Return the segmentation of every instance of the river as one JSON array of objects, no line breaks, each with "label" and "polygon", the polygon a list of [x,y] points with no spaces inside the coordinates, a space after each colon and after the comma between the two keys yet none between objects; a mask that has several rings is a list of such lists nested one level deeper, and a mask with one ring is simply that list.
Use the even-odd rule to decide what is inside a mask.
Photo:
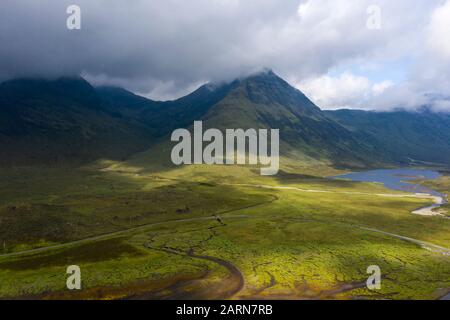
[{"label": "river", "polygon": [[436,171],[423,169],[401,168],[396,169],[380,169],[361,172],[354,172],[333,177],[339,179],[346,179],[354,181],[380,183],[386,187],[393,190],[402,191],[418,194],[425,194],[433,196],[436,202],[433,205],[422,208],[420,208],[413,212],[414,214],[425,215],[439,215],[433,211],[438,208],[443,204],[447,202],[447,196],[437,191],[416,182],[418,180],[430,180],[439,178],[442,175]]}]

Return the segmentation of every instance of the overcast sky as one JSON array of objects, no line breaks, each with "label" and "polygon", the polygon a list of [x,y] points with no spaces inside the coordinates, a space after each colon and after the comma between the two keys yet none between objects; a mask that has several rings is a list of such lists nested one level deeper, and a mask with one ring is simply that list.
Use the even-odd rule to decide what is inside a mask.
[{"label": "overcast sky", "polygon": [[[265,67],[272,69],[306,94],[323,109],[358,108],[384,110],[398,107],[415,108],[431,103],[435,109],[450,111],[450,102],[444,98],[450,96],[450,0],[204,0],[20,0],[0,0],[0,81],[18,77],[39,76],[52,77],[80,74],[93,83],[119,85],[133,91],[155,99],[168,99],[180,96],[209,81],[225,81],[251,73]],[[66,25],[68,5],[77,4],[81,9],[81,30],[69,30]],[[367,21],[373,27],[373,4],[381,9],[381,24],[379,29],[368,28]]]}]

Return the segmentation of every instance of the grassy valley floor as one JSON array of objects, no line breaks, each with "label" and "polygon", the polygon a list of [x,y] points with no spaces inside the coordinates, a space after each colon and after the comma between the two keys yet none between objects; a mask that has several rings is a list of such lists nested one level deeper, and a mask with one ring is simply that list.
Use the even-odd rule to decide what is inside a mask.
[{"label": "grassy valley floor", "polygon": [[[413,210],[429,204],[431,200],[412,197],[388,190],[376,184],[331,180],[321,176],[337,173],[328,166],[303,168],[295,170],[286,165],[277,177],[261,177],[257,168],[234,166],[195,166],[176,168],[147,169],[138,162],[105,162],[85,168],[31,168],[1,169],[0,178],[0,298],[59,299],[153,299],[186,298],[211,299],[380,299],[437,299],[450,291],[450,220],[439,217],[424,217],[411,214]],[[70,265],[80,265],[82,274],[82,291],[66,290],[66,268]],[[370,264],[380,266],[383,277],[381,290],[366,290],[367,268]]]}]

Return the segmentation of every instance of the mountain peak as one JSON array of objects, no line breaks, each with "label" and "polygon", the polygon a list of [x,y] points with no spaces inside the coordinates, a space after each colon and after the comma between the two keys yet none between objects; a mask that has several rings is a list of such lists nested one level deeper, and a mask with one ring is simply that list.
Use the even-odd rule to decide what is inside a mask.
[{"label": "mountain peak", "polygon": [[244,92],[248,99],[252,102],[257,104],[274,105],[281,105],[287,107],[292,112],[297,115],[317,115],[321,110],[299,90],[288,83],[279,76],[271,69],[266,68],[259,72],[250,75],[243,79],[239,80],[239,85],[241,92]]},{"label": "mountain peak", "polygon": [[272,69],[268,68],[264,68],[255,72],[251,73],[245,77],[240,78],[240,81],[245,81],[251,79],[260,78],[273,79],[273,80],[277,79],[281,79]]}]

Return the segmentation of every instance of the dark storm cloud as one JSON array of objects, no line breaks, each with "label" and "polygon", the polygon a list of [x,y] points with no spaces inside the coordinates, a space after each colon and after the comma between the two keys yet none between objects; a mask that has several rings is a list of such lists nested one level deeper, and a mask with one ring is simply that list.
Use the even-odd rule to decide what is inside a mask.
[{"label": "dark storm cloud", "polygon": [[[312,0],[196,0],[185,1],[164,0],[69,0],[0,0],[0,80],[29,76],[50,77],[81,74],[93,83],[120,85],[134,91],[161,98],[179,95],[206,81],[228,80],[269,66],[294,83],[320,79],[335,67],[374,60],[379,61],[393,57],[400,57],[419,45],[418,28],[428,23],[431,13],[442,1],[418,1],[412,8],[408,0],[389,1],[385,0],[376,1],[383,10],[384,27],[378,32],[372,32],[366,28],[367,8],[374,1]],[[68,30],[66,26],[67,7],[74,4],[81,8],[82,30]]]},{"label": "dark storm cloud", "polygon": [[[115,0],[85,1],[19,1],[1,1],[1,26],[0,75],[2,79],[21,76],[50,76],[84,74],[105,82],[126,83],[136,90],[145,91],[154,84],[170,82],[180,85],[187,85],[204,80],[226,78],[251,71],[259,63],[252,63],[251,48],[246,48],[249,39],[270,20],[275,22],[291,14],[296,14],[297,1],[286,2],[282,10],[271,10],[277,7],[274,2],[250,1],[245,6],[233,1],[119,1]],[[82,30],[67,30],[66,25],[66,7],[75,3],[81,8]],[[258,10],[257,15],[253,15],[255,6]]]}]

